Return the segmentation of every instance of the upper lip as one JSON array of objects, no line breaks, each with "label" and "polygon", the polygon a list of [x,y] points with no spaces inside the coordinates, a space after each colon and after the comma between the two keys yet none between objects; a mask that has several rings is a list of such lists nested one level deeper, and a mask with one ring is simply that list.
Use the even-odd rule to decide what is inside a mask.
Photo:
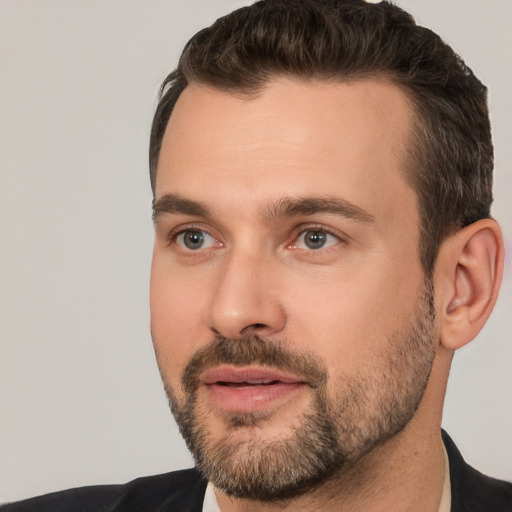
[{"label": "upper lip", "polygon": [[284,383],[304,383],[304,379],[296,376],[276,369],[261,367],[247,367],[219,366],[207,370],[201,374],[200,381],[204,384],[214,384],[218,382],[237,383],[249,382],[254,384],[261,383],[267,383],[277,381]]}]

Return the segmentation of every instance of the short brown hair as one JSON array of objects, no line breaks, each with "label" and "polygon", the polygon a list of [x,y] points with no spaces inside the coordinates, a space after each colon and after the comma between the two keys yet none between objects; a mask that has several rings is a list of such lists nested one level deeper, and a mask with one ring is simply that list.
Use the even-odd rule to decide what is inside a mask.
[{"label": "short brown hair", "polygon": [[408,13],[386,1],[374,5],[361,0],[262,0],[250,6],[239,9],[217,20],[213,25],[198,32],[185,46],[177,68],[163,82],[152,127],[149,152],[151,184],[154,192],[159,152],[166,127],[175,104],[187,84],[194,82],[231,92],[255,94],[272,78],[285,77],[347,82],[371,77],[384,78],[399,86],[408,96],[416,113],[409,162],[404,162],[406,179],[418,195],[420,215],[420,257],[426,273],[431,276],[440,243],[449,233],[490,215],[492,196],[493,150],[487,104],[487,89],[449,46],[430,30],[417,25]]}]

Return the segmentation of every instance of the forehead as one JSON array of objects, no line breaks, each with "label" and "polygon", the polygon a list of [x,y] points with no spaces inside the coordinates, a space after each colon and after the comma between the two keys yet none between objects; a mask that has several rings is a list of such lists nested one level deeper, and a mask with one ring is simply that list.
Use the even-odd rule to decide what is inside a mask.
[{"label": "forehead", "polygon": [[283,196],[326,196],[339,195],[377,215],[386,213],[384,202],[392,202],[394,208],[415,205],[415,195],[405,182],[403,173],[407,160],[408,136],[411,128],[412,110],[405,94],[396,86],[383,81],[369,80],[347,83],[276,80],[268,84],[257,95],[250,97],[232,94],[196,84],[189,85],[178,100],[164,135],[157,173],[156,197],[169,193],[177,193],[203,201],[236,203],[239,198],[265,201]]}]

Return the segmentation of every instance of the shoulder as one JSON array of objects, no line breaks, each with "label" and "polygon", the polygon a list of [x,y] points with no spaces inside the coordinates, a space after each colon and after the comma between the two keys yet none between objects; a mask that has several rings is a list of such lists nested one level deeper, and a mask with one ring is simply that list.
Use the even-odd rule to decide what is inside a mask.
[{"label": "shoulder", "polygon": [[490,477],[481,473],[466,463],[456,446],[447,433],[443,431],[443,439],[449,458],[452,501],[452,512],[512,512],[512,483]]},{"label": "shoulder", "polygon": [[195,512],[201,512],[205,490],[207,483],[196,469],[190,469],[158,475],[140,478],[122,485],[108,485],[84,487],[57,492],[6,505],[0,507],[0,512],[144,512],[162,512],[168,510],[175,510]]}]

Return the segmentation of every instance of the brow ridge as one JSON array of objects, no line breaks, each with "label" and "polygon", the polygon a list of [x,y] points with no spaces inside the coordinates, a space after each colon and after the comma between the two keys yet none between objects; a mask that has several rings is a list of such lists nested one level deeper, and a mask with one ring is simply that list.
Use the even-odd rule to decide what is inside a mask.
[{"label": "brow ridge", "polygon": [[157,199],[154,199],[152,208],[153,212],[152,216],[155,223],[165,214],[181,214],[195,216],[205,217],[207,218],[211,216],[211,211],[205,204],[197,201],[185,198],[179,194],[172,193],[168,193]]},{"label": "brow ridge", "polygon": [[344,199],[337,197],[316,197],[294,198],[284,197],[268,205],[264,213],[264,217],[269,221],[279,218],[306,215],[313,215],[319,213],[324,213],[338,215],[364,223],[370,223],[375,220],[374,216],[362,208]]},{"label": "brow ridge", "polygon": [[[337,197],[307,197],[301,198],[283,197],[269,203],[264,210],[262,216],[267,221],[273,221],[281,218],[299,216],[307,216],[322,213],[338,215],[364,223],[370,223],[374,221],[374,216],[362,208],[344,199]],[[210,208],[201,202],[185,198],[179,194],[169,193],[153,201],[153,219],[156,223],[164,214],[181,214],[208,218],[212,215]]]}]

